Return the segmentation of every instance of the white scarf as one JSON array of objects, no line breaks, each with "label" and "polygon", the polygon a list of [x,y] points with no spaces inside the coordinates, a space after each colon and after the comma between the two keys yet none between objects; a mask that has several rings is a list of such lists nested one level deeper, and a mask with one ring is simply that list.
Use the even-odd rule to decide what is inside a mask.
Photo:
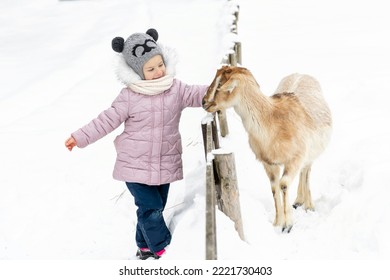
[{"label": "white scarf", "polygon": [[165,76],[157,79],[149,80],[140,80],[134,81],[130,84],[128,84],[128,87],[133,91],[141,94],[153,96],[154,95],[160,94],[168,89],[172,86],[174,77],[170,75],[165,75]]}]

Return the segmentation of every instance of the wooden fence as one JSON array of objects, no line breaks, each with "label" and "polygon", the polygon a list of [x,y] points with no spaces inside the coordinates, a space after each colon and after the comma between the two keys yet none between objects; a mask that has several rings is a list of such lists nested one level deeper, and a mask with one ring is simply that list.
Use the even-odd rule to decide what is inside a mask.
[{"label": "wooden fence", "polygon": [[[202,131],[205,150],[206,166],[206,260],[217,260],[216,215],[216,206],[234,222],[235,228],[242,240],[244,240],[244,235],[242,223],[235,165],[234,154],[230,152],[221,152],[220,148],[217,124],[215,114],[213,114],[202,120]],[[242,63],[241,50],[241,42],[235,42],[233,49],[228,52],[227,58],[223,59],[222,63],[234,66]],[[226,111],[219,111],[217,114],[219,122],[220,133],[223,138],[229,133],[227,122]],[[238,4],[234,13],[234,20],[231,27],[231,32],[237,34],[237,24],[239,12]]]}]

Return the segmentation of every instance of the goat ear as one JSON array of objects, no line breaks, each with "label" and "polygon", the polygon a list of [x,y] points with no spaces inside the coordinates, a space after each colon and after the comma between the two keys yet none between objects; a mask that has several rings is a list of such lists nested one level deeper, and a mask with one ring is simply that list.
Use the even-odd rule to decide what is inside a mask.
[{"label": "goat ear", "polygon": [[235,79],[231,79],[225,84],[224,88],[225,86],[224,90],[229,92],[229,94],[233,92],[233,90],[237,87],[238,83],[239,82]]}]

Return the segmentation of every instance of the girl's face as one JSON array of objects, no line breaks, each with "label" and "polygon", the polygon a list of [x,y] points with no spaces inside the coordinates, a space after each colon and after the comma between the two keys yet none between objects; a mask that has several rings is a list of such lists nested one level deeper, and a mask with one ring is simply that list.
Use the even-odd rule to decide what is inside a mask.
[{"label": "girl's face", "polygon": [[157,79],[162,77],[166,75],[166,70],[164,62],[161,55],[156,55],[150,59],[144,64],[143,68],[143,72],[145,79],[146,80],[150,80]]}]

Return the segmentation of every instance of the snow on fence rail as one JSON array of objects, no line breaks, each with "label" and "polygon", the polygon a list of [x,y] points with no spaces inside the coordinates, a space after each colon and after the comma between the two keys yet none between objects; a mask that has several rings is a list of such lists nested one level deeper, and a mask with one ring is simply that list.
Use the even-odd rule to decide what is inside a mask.
[{"label": "snow on fence rail", "polygon": [[[226,54],[222,59],[221,64],[227,64],[233,66],[242,65],[242,50],[241,43],[238,39],[238,29],[239,9],[239,5],[234,1],[229,0],[230,10],[233,16],[233,20],[231,24],[230,31],[233,36],[233,44]],[[222,137],[224,137],[229,134],[229,131],[227,122],[226,111],[222,110],[217,112],[218,120],[220,128],[220,133]]]},{"label": "snow on fence rail", "polygon": [[[244,236],[241,215],[234,157],[232,152],[223,151],[220,146],[217,126],[215,120],[215,114],[208,114],[202,121],[202,130],[204,147],[205,151],[206,165],[206,260],[217,260],[216,220],[215,206],[218,205],[219,210],[226,214],[234,223],[237,231],[241,239],[244,240]],[[241,43],[235,40],[234,45],[228,52],[227,56],[222,60],[222,64],[228,64],[234,66],[242,63],[241,48]],[[227,123],[226,112],[217,112],[218,117],[221,137],[225,137],[229,132]],[[234,15],[234,19],[231,26],[231,32],[237,35],[237,24],[239,12],[239,6],[233,1],[229,1]]]}]

